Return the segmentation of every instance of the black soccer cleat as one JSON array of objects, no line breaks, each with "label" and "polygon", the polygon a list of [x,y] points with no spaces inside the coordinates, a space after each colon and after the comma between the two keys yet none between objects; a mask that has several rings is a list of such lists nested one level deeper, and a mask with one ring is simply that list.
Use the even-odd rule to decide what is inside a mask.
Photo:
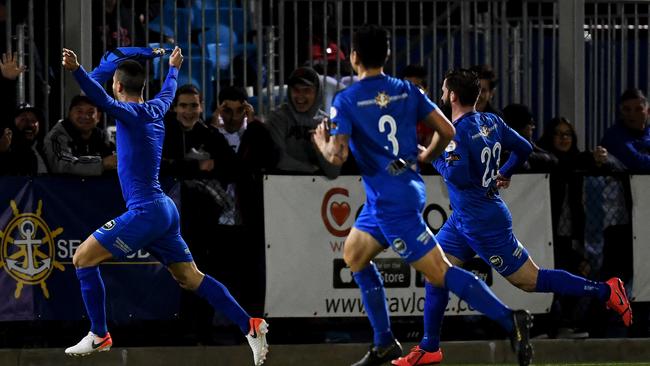
[{"label": "black soccer cleat", "polygon": [[370,346],[368,351],[361,360],[351,365],[353,366],[378,366],[390,361],[398,358],[402,356],[402,348],[400,343],[395,339],[394,339],[392,344],[388,346],[380,348],[373,345]]},{"label": "black soccer cleat", "polygon": [[510,335],[511,345],[513,350],[517,355],[519,366],[527,366],[531,363],[533,356],[533,348],[530,342],[530,329],[533,323],[531,314],[526,310],[517,310],[513,312],[513,318],[514,328],[512,334]]}]

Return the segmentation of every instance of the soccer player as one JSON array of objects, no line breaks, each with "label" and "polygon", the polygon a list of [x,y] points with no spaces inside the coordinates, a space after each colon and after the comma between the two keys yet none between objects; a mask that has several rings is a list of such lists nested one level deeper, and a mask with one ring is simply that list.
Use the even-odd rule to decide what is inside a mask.
[{"label": "soccer player", "polygon": [[[335,165],[342,165],[347,158],[349,148],[359,165],[367,197],[364,207],[345,242],[344,257],[361,292],[362,300],[374,333],[373,343],[366,355],[353,366],[380,365],[402,355],[401,345],[392,335],[381,275],[372,259],[389,246],[435,286],[446,288],[460,296],[470,305],[498,322],[512,335],[513,347],[521,359],[530,360],[533,352],[529,343],[529,328],[533,320],[526,310],[513,311],[499,301],[484,283],[471,273],[451,265],[421,216],[425,201],[425,186],[417,168],[416,161],[430,162],[442,152],[454,135],[454,128],[437,107],[412,83],[386,76],[383,72],[383,66],[389,54],[387,31],[377,26],[364,26],[353,35],[351,63],[361,80],[336,95],[330,114],[331,122],[325,121],[318,126],[313,135],[314,143],[326,159]],[[416,122],[425,121],[435,131],[430,145],[419,152],[416,139]]]},{"label": "soccer player", "polygon": [[114,70],[112,87],[115,99],[110,97],[96,79],[91,78],[80,65],[74,52],[64,48],[62,62],[65,69],[72,72],[83,91],[103,110],[115,117],[117,126],[117,148],[118,174],[123,194],[127,207],[127,212],[104,225],[88,237],[75,252],[73,261],[80,284],[83,299],[91,324],[91,330],[79,343],[64,350],[67,355],[82,356],[97,352],[108,351],[112,345],[112,339],[107,330],[105,311],[105,291],[98,265],[112,258],[120,258],[140,249],[145,249],[167,267],[181,287],[195,292],[240,327],[252,348],[255,365],[262,365],[269,349],[266,340],[267,324],[263,319],[251,318],[240,306],[221,283],[199,271],[186,244],[180,234],[179,215],[175,204],[161,189],[158,179],[164,133],[163,117],[169,108],[175,94],[177,75],[183,59],[180,48],[176,47],[171,54],[169,61],[170,69],[160,93],[152,100],[145,102],[142,95],[146,79],[145,72],[141,64],[132,59],[116,58],[112,61],[103,60],[103,75],[110,66]]},{"label": "soccer player", "polygon": [[[506,125],[500,117],[490,113],[477,112],[475,106],[480,90],[478,75],[467,69],[451,70],[446,76],[443,85],[442,103],[451,107],[453,121],[457,134],[447,147],[444,154],[434,161],[434,165],[447,183],[453,212],[436,236],[452,265],[460,265],[477,254],[516,287],[528,292],[551,292],[562,295],[587,296],[595,297],[605,302],[607,307],[620,314],[626,326],[632,323],[632,312],[622,281],[616,277],[604,282],[596,282],[575,276],[563,270],[541,269],[536,265],[526,250],[513,234],[511,214],[498,193],[498,188],[508,188],[513,171],[526,161],[532,150],[530,143]],[[408,356],[393,361],[392,365],[407,366],[436,364],[442,362],[442,353],[439,347],[439,333],[449,295],[448,290],[427,283],[425,287],[424,336],[420,344],[412,349]],[[499,169],[499,158],[502,149],[513,151],[509,159]]]}]

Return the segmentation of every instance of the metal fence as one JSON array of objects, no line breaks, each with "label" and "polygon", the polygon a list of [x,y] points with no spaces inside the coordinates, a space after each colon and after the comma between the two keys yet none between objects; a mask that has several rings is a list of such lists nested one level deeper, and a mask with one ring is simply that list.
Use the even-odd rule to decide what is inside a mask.
[{"label": "metal fence", "polygon": [[[492,65],[500,80],[494,102],[499,108],[516,101],[532,107],[540,134],[545,121],[560,114],[560,78],[584,79],[584,97],[579,95],[574,107],[586,122],[575,121],[586,148],[595,146],[608,126],[616,120],[619,95],[629,86],[650,90],[650,39],[648,32],[650,5],[647,1],[573,0],[584,13],[584,34],[575,35],[584,41],[584,76],[578,78],[560,62],[560,21],[563,2],[556,0],[409,0],[282,0],[278,1],[214,0],[50,0],[18,2],[6,0],[5,48],[16,50],[29,71],[18,80],[18,97],[46,110],[52,120],[63,116],[74,89],[68,87],[60,63],[59,49],[82,38],[80,47],[90,49],[84,54],[95,64],[103,52],[118,46],[147,45],[168,47],[177,44],[183,47],[186,58],[179,83],[192,82],[205,93],[207,114],[212,113],[220,87],[232,84],[247,86],[261,116],[286,98],[285,80],[293,69],[304,64],[315,66],[338,82],[350,73],[348,63],[352,32],[363,23],[377,23],[389,29],[393,48],[385,71],[398,77],[405,64],[420,64],[426,68],[434,100],[439,97],[439,87],[445,71],[452,67],[486,63]],[[147,70],[155,81],[147,86],[146,97],[152,96],[162,82],[166,63],[165,59],[153,63]],[[79,6],[82,10],[80,25],[74,24]],[[82,22],[89,16],[93,25]]]}]

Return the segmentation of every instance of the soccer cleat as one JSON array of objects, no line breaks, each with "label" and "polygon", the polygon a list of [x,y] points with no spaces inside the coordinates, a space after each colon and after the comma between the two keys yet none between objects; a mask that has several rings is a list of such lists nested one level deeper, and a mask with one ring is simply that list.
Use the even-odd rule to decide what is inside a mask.
[{"label": "soccer cleat", "polygon": [[530,343],[530,329],[532,326],[532,315],[526,310],[517,310],[513,312],[513,318],[514,328],[510,337],[511,339],[511,345],[513,350],[517,355],[519,366],[527,366],[531,363],[533,355],[533,349]]},{"label": "soccer cleat", "polygon": [[261,365],[265,362],[269,347],[266,339],[266,335],[268,332],[268,325],[264,319],[258,318],[252,318],[249,320],[250,330],[246,337],[253,353],[254,359],[254,364],[257,366]]},{"label": "soccer cleat", "polygon": [[108,331],[104,337],[100,337],[91,332],[89,332],[81,341],[74,346],[70,347],[65,350],[65,354],[71,356],[86,356],[92,353],[109,351],[112,346],[112,339]]},{"label": "soccer cleat", "polygon": [[381,348],[371,345],[368,352],[364,356],[361,360],[351,365],[353,366],[374,366],[381,365],[394,359],[402,357],[402,348],[400,343],[395,339],[394,339],[392,344]]},{"label": "soccer cleat", "polygon": [[422,349],[417,345],[411,349],[410,353],[404,357],[401,357],[392,361],[391,364],[398,366],[414,366],[435,365],[441,363],[443,358],[443,354],[440,348],[434,352],[429,352]]},{"label": "soccer cleat", "polygon": [[633,316],[630,302],[629,302],[624,285],[621,279],[614,277],[605,282],[610,288],[610,296],[606,303],[606,307],[615,311],[621,316],[625,326],[630,326],[633,320]]}]

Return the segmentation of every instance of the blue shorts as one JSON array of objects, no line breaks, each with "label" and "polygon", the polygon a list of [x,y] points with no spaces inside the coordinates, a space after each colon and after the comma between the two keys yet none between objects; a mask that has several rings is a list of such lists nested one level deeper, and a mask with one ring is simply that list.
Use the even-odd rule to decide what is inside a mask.
[{"label": "blue shorts", "polygon": [[493,232],[488,232],[479,235],[473,234],[468,234],[459,229],[453,212],[436,236],[436,237],[445,253],[452,255],[464,262],[475,256],[476,254],[503,276],[509,276],[518,270],[527,260],[529,256],[527,251],[514,235],[511,229],[506,229]]},{"label": "blue shorts", "polygon": [[387,214],[375,215],[368,205],[364,205],[362,210],[355,223],[354,227],[369,234],[374,238],[385,248],[392,247],[394,251],[400,255],[406,262],[411,263],[416,261],[421,258],[438,244],[435,238],[424,221],[421,214],[417,211],[386,215]]},{"label": "blue shorts", "polygon": [[131,253],[144,249],[166,266],[173,263],[194,261],[187,245],[180,234],[180,221],[178,211],[173,201],[168,196],[132,208],[120,216],[110,221],[95,231],[92,235],[116,258],[122,258]]}]

